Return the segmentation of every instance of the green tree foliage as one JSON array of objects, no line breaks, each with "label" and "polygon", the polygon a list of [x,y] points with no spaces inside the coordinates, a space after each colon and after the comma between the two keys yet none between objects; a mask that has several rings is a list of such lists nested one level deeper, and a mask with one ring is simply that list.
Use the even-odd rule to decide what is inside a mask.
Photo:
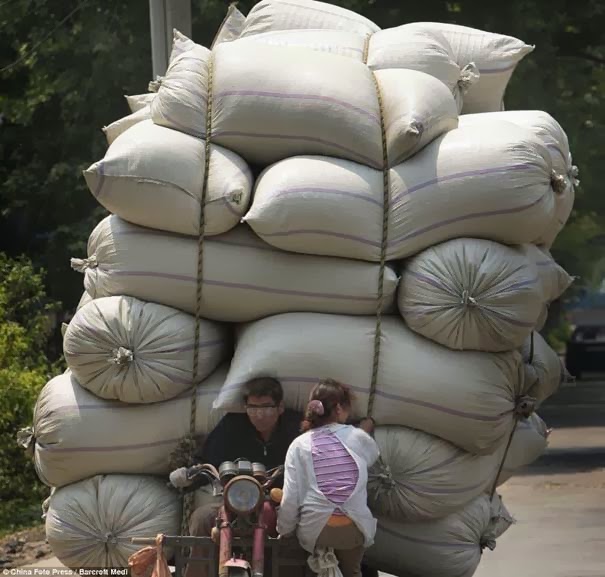
[{"label": "green tree foliage", "polygon": [[0,252],[0,531],[13,528],[32,521],[39,516],[40,498],[49,492],[38,481],[31,459],[16,442],[17,432],[22,428],[30,425],[32,420],[32,408],[40,390],[52,372],[58,368],[51,366],[45,353],[49,336],[52,329],[52,320],[58,309],[58,303],[50,302],[45,295],[43,273],[36,271],[29,260],[23,257],[13,260]]},{"label": "green tree foliage", "polygon": [[107,146],[101,127],[129,113],[123,95],[145,92],[151,75],[148,3],[141,2],[85,0],[81,2],[58,0],[4,0],[0,5],[0,68],[10,66],[0,73],[0,157],[0,240],[13,255],[24,253],[36,256],[34,261],[48,269],[48,293],[70,306],[75,305],[82,290],[81,280],[70,272],[69,257],[83,255],[89,233],[104,214],[90,194],[81,175],[82,170],[103,156]]}]

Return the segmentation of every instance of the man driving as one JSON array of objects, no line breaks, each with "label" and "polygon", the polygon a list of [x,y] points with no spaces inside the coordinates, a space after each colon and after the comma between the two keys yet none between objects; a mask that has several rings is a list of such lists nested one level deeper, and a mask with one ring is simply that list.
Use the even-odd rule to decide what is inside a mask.
[{"label": "man driving", "polygon": [[[291,443],[300,433],[302,414],[295,411],[284,408],[283,397],[283,390],[278,380],[268,377],[261,377],[249,381],[245,386],[244,392],[245,414],[231,413],[224,416],[215,428],[208,436],[200,452],[194,456],[197,463],[209,463],[217,467],[225,461],[234,461],[239,458],[261,463],[269,470],[284,464],[287,451]],[[214,498],[212,501],[198,508],[192,513],[189,526],[191,536],[209,536],[215,524],[218,511],[222,503],[222,499]],[[186,577],[205,577],[205,566],[188,565]],[[195,546],[192,551],[192,556],[204,556],[204,546]],[[284,480],[280,478],[275,485],[281,487]]]}]

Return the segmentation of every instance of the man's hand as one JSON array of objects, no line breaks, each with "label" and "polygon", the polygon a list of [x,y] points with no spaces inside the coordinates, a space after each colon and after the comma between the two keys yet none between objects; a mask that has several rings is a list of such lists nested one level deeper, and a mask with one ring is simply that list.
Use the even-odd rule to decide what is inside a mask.
[{"label": "man's hand", "polygon": [[190,486],[192,481],[187,476],[187,467],[180,467],[170,473],[169,478],[171,484],[176,488],[184,488]]}]

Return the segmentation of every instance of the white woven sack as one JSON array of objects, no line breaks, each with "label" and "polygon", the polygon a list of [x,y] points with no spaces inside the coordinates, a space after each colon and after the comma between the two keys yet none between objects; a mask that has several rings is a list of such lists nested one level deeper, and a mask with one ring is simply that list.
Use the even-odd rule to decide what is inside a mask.
[{"label": "white woven sack", "polygon": [[[204,242],[203,282],[201,316],[218,321],[244,322],[278,313],[293,311],[311,311],[366,315],[375,313],[378,293],[378,265],[341,259],[290,254],[275,250],[260,240],[246,227],[242,225],[223,235],[207,238]],[[155,231],[133,225],[115,216],[109,216],[99,223],[89,238],[87,259],[72,259],[72,266],[85,273],[84,288],[94,298],[116,295],[127,295],[194,313],[196,309],[197,287],[198,241],[193,238]],[[385,309],[392,308],[397,281],[396,273],[387,266],[384,277]]]},{"label": "white woven sack", "polygon": [[247,36],[275,30],[312,29],[346,30],[364,36],[374,33],[380,29],[376,24],[354,12],[329,3],[306,0],[289,0],[285,1],[263,0],[253,7],[246,18],[241,35]]},{"label": "white woven sack", "polygon": [[[82,568],[128,568],[128,557],[140,549],[141,545],[131,543],[131,537],[154,537],[160,533],[171,535],[179,535],[181,510],[178,494],[166,487],[166,480],[147,476],[102,475],[56,490],[50,500],[50,505],[46,518],[46,537],[54,554],[62,564],[75,570]],[[170,557],[170,549],[165,552]]]},{"label": "white woven sack", "polygon": [[[112,143],[102,160],[91,165],[84,173],[88,187],[99,203],[113,213],[133,223],[152,228],[193,235],[199,234],[200,207],[205,165],[205,147],[203,141],[178,131],[168,129],[146,120],[131,127]],[[207,195],[205,205],[205,235],[222,234],[238,224],[249,203],[253,179],[250,169],[244,160],[236,154],[219,146],[211,145]]]},{"label": "white woven sack", "polygon": [[553,395],[568,378],[568,374],[563,361],[538,332],[533,332],[526,340],[521,350],[525,364],[525,379],[527,394],[535,398],[540,403]]},{"label": "white woven sack", "polygon": [[458,111],[462,110],[466,92],[479,80],[479,73],[473,62],[460,67],[455,60],[455,56],[449,41],[439,30],[421,30],[409,25],[400,26],[375,32],[368,41],[367,54],[367,65],[373,70],[404,68],[421,71],[431,75],[442,81],[449,88],[457,103]]},{"label": "white woven sack", "polygon": [[[511,431],[514,399],[523,393],[523,371],[520,354],[515,351],[504,353],[484,353],[472,351],[453,351],[420,337],[408,329],[399,317],[383,317],[380,359],[373,415],[379,424],[402,425],[434,434],[474,453],[492,453]],[[286,407],[303,411],[311,389],[321,378],[331,377],[350,386],[355,394],[354,412],[360,416],[366,414],[371,378],[376,320],[372,317],[358,317],[305,313],[291,313],[271,317],[243,326],[239,332],[236,349],[224,387],[213,406],[222,410],[243,410],[242,387],[249,379],[263,375],[277,378],[284,386]]]},{"label": "white woven sack", "polygon": [[446,38],[438,31],[420,30],[404,25],[399,27],[378,31],[369,38],[349,30],[308,29],[280,30],[242,37],[236,41],[241,44],[259,43],[277,46],[297,46],[321,52],[336,54],[366,63],[371,70],[396,69],[407,69],[419,71],[433,76],[445,84],[453,95],[457,103],[458,111],[462,108],[463,96],[469,86],[478,80],[478,73],[472,64],[462,70],[454,60],[453,52]]},{"label": "white woven sack", "polygon": [[117,120],[102,129],[106,137],[108,144],[110,145],[115,141],[117,137],[130,128],[138,123],[151,118],[151,109],[149,104],[133,113]]},{"label": "white woven sack", "polygon": [[536,268],[544,296],[545,303],[549,303],[559,298],[570,286],[573,282],[574,278],[569,275],[560,265],[555,262],[551,254],[547,249],[530,244],[526,244],[518,248],[533,263]]},{"label": "white woven sack", "polygon": [[228,354],[230,342],[227,326],[200,318],[197,373],[195,383],[192,381],[195,320],[193,316],[162,305],[147,303],[131,297],[114,296],[97,299],[80,309],[70,323],[64,338],[63,348],[67,364],[80,384],[96,395],[105,399],[115,399],[130,403],[150,403],[170,399],[204,380]]},{"label": "white woven sack", "polygon": [[[399,309],[407,325],[416,332],[434,341],[453,349],[468,349],[488,351],[504,351],[520,347],[536,325],[550,292],[551,282],[544,287],[534,262],[521,250],[487,240],[463,238],[453,240],[431,247],[405,262],[398,291]],[[556,267],[542,267],[542,273],[556,273]]]},{"label": "white woven sack", "polygon": [[[387,427],[377,426],[375,433],[375,439],[380,449],[381,457],[369,472],[368,493],[368,502],[374,514],[392,519],[416,520],[442,517],[459,510],[486,490],[492,489],[505,449],[505,444],[491,455],[475,455],[462,450],[447,442],[417,430],[401,427]],[[515,470],[534,461],[543,453],[547,444],[546,426],[536,414],[529,419],[520,421],[516,427],[503,469],[509,477]]]},{"label": "white woven sack", "polygon": [[463,509],[442,519],[419,522],[408,522],[379,519],[375,543],[365,554],[368,564],[381,571],[408,577],[472,577],[481,559],[484,547],[494,548],[496,539],[508,529],[513,520],[497,495],[491,504],[487,495],[477,498]]},{"label": "white woven sack", "polygon": [[235,4],[230,4],[228,8],[227,13],[212,43],[212,47],[216,46],[224,42],[229,42],[237,39],[242,33],[246,18],[237,8]]},{"label": "white woven sack", "polygon": [[410,24],[418,29],[441,32],[448,39],[454,54],[454,58],[459,66],[463,68],[470,63],[474,63],[478,69],[480,76],[478,82],[470,86],[464,98],[463,114],[469,113],[490,112],[502,110],[504,94],[508,83],[518,63],[535,48],[516,38],[453,24],[427,22]]},{"label": "white woven sack", "polygon": [[[135,405],[101,399],[81,387],[68,371],[50,380],[40,393],[34,412],[35,464],[38,475],[47,485],[60,487],[99,474],[114,473],[167,475],[170,471],[170,457],[180,441],[190,433],[191,392],[168,401],[144,405]],[[226,368],[220,368],[197,387],[196,434],[206,434],[212,430],[224,413],[212,409],[212,401],[218,393],[226,375]]]},{"label": "white woven sack", "polygon": [[211,127],[212,141],[238,153],[249,162],[266,165],[286,157],[301,154],[320,154],[345,158],[380,169],[384,166],[381,125],[381,110],[377,90],[381,92],[389,162],[395,163],[410,156],[444,131],[457,126],[457,108],[454,98],[445,85],[427,74],[409,70],[384,70],[373,73],[363,63],[347,58],[294,47],[277,47],[254,43],[226,42],[211,51],[197,45],[174,58],[160,84],[157,96],[151,104],[152,118],[155,123],[204,138],[207,132],[208,68],[211,56],[213,69]]},{"label": "white woven sack", "polygon": [[[479,81],[467,86],[469,94],[464,96],[464,113],[498,111],[502,109],[502,102],[508,82],[518,63],[535,48],[513,37],[488,32],[458,25],[438,23],[415,23],[404,25],[409,29],[413,29],[431,34],[442,34],[446,39],[458,68],[463,69],[471,64],[477,67],[480,75]],[[381,35],[377,26],[352,12],[336,12],[342,9],[326,3],[301,0],[294,2],[279,0],[264,0],[255,6],[247,17],[240,35],[246,37],[269,32],[319,28],[351,32],[364,38],[370,36],[370,48],[375,36]],[[371,62],[371,50],[367,63]],[[388,32],[393,29],[388,29],[381,32]],[[364,22],[359,24],[360,19]]]},{"label": "white woven sack", "polygon": [[[390,201],[387,259],[394,260],[411,255],[440,242],[461,236],[491,239],[506,244],[519,244],[535,241],[551,223],[556,210],[551,178],[550,154],[539,139],[529,131],[507,122],[501,122],[496,129],[494,125],[457,128],[438,138],[410,159],[392,168],[389,173]],[[257,179],[253,203],[244,219],[263,240],[281,249],[302,253],[323,254],[378,261],[383,233],[383,173],[350,161],[312,156],[285,159],[270,167]]]},{"label": "white woven sack", "polygon": [[93,300],[93,298],[85,291],[84,291],[77,305],[76,310],[79,310],[84,306]]},{"label": "white woven sack", "polygon": [[136,95],[126,95],[125,97],[128,105],[132,113],[136,112],[144,108],[149,105],[156,95],[154,92],[147,93]]},{"label": "white woven sack", "polygon": [[567,136],[558,122],[546,112],[534,110],[528,111],[506,111],[490,113],[465,115],[460,121],[460,126],[468,126],[480,124],[486,127],[488,122],[504,120],[526,128],[539,137],[550,152],[553,169],[559,178],[555,192],[556,211],[552,224],[536,242],[548,246],[552,245],[556,237],[567,221],[571,213],[575,197],[575,188],[578,184],[578,169],[573,163]]},{"label": "white woven sack", "polygon": [[520,420],[516,426],[515,432],[512,439],[511,445],[499,476],[497,485],[500,486],[517,473],[519,469],[530,464],[542,455],[548,446],[549,440],[549,436],[552,430],[548,428],[545,422],[534,412],[528,419]]}]

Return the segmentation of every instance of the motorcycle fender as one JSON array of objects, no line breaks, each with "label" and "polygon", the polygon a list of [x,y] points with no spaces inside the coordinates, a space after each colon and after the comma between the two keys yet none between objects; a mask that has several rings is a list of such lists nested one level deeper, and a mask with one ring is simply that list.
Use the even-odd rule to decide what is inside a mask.
[{"label": "motorcycle fender", "polygon": [[237,559],[233,558],[231,559],[225,563],[224,567],[235,567],[250,571],[251,570],[251,566],[249,562],[243,559]]}]

